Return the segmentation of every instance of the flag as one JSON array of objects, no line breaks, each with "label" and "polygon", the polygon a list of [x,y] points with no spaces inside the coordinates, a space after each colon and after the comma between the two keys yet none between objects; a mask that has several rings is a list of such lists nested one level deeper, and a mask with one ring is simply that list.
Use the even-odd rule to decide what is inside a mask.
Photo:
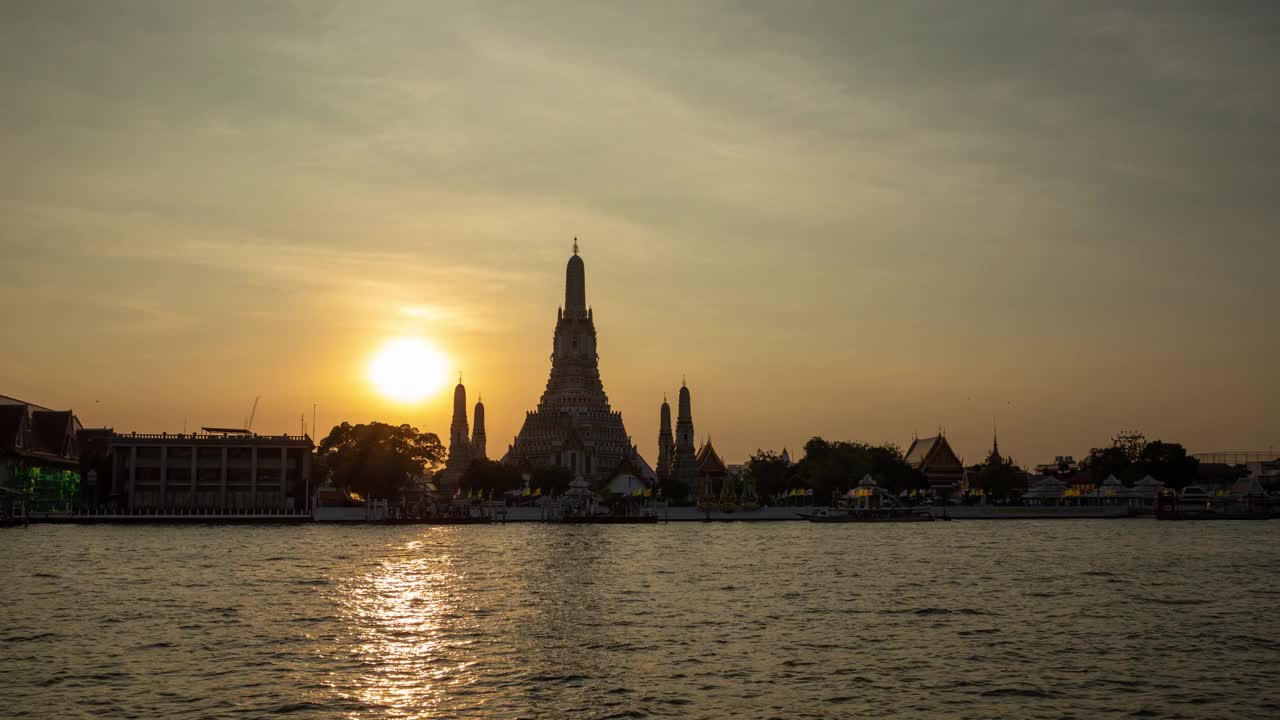
[{"label": "flag", "polygon": [[644,497],[651,497],[652,495],[652,488],[645,488],[644,493]]},{"label": "flag", "polygon": [[533,494],[534,497],[540,497],[542,493],[541,488],[535,488]]}]

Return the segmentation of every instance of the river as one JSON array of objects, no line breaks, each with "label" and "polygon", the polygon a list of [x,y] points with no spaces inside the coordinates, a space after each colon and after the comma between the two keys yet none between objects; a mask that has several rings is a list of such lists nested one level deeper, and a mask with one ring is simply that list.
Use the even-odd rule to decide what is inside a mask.
[{"label": "river", "polygon": [[1280,522],[1167,523],[1123,520],[969,522],[862,525],[688,523],[651,526],[118,526],[46,526],[1,530],[0,714],[7,718],[206,718],[602,718],[607,717],[880,718],[1275,718],[1280,711]]}]

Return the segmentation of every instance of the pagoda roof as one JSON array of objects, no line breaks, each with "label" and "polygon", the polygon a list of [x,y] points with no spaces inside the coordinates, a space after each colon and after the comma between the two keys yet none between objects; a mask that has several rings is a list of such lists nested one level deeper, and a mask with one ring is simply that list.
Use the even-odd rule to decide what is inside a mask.
[{"label": "pagoda roof", "polygon": [[727,473],[727,467],[716,452],[710,439],[709,438],[705,444],[700,448],[695,458],[699,471],[705,474]]},{"label": "pagoda roof", "polygon": [[962,462],[949,444],[944,435],[939,435],[926,438],[915,438],[905,454],[905,461],[910,465],[918,469],[925,465],[932,464],[944,466],[961,466]]}]

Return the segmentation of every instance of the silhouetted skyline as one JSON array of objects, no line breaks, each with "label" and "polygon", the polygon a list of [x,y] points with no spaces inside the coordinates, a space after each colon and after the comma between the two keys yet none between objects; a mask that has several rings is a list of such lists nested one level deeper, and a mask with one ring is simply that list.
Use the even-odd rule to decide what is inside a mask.
[{"label": "silhouetted skyline", "polygon": [[[759,447],[796,450],[810,435],[906,444],[942,427],[968,463],[983,458],[998,418],[1001,447],[1025,466],[1105,444],[1113,433],[1131,428],[1199,450],[1280,446],[1275,295],[1280,211],[1272,199],[1278,179],[1277,14],[1271,4],[826,3],[438,5],[405,2],[360,6],[135,3],[29,5],[0,9],[4,234],[0,234],[0,302],[7,308],[0,392],[74,410],[86,424],[149,432],[237,422],[259,394],[258,428],[293,432],[317,402],[322,433],[340,420],[406,422],[448,436],[451,379],[459,369],[487,405],[491,446],[506,447],[544,388],[564,258],[575,235],[587,261],[608,397],[646,459],[655,463],[660,403],[687,379],[697,398],[697,427],[731,463]],[[365,376],[370,357],[392,338],[425,337],[447,356],[445,389],[416,406],[382,399]]]}]

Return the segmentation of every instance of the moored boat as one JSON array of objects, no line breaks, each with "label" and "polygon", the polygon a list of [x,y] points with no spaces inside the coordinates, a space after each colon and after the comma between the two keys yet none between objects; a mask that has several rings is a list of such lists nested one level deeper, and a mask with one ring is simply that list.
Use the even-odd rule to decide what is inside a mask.
[{"label": "moored boat", "polygon": [[1156,501],[1155,515],[1158,520],[1265,520],[1270,518],[1272,513],[1268,506],[1267,496],[1256,479],[1245,479],[1238,482],[1231,490],[1216,494],[1198,486],[1187,486],[1179,494],[1170,490],[1161,492]]}]

